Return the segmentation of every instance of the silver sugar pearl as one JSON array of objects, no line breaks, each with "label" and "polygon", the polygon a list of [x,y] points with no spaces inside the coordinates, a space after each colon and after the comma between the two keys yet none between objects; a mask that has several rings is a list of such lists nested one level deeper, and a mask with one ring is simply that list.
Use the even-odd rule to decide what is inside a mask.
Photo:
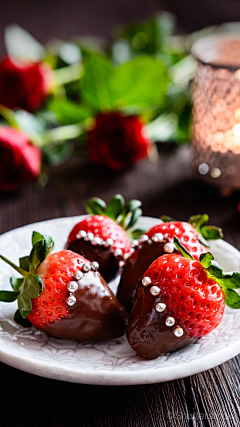
[{"label": "silver sugar pearl", "polygon": [[99,263],[95,261],[94,260],[91,264],[91,267],[93,271],[97,271],[99,268]]},{"label": "silver sugar pearl", "polygon": [[133,248],[136,248],[137,247],[139,243],[138,240],[133,240],[131,244],[132,249]]},{"label": "silver sugar pearl", "polygon": [[123,253],[121,249],[120,248],[116,248],[118,249],[115,249],[114,254],[115,257],[119,258],[123,256]]},{"label": "silver sugar pearl", "polygon": [[82,268],[82,269],[85,273],[91,270],[91,264],[89,263],[85,263]]},{"label": "silver sugar pearl", "polygon": [[152,286],[150,289],[150,293],[154,296],[155,296],[159,295],[160,291],[160,288],[157,286]]},{"label": "silver sugar pearl", "polygon": [[107,247],[112,246],[113,242],[114,241],[110,238],[107,238],[109,239],[105,239],[107,240],[103,242],[104,247],[109,248]]},{"label": "silver sugar pearl", "polygon": [[82,259],[77,259],[77,263],[78,263],[81,268],[84,263]]},{"label": "silver sugar pearl", "polygon": [[77,280],[81,280],[83,276],[83,273],[81,271],[77,270],[74,274],[74,278]]},{"label": "silver sugar pearl", "polygon": [[164,311],[166,308],[166,304],[162,303],[157,303],[155,306],[156,311],[160,313]]},{"label": "silver sugar pearl", "polygon": [[123,257],[125,261],[132,255],[129,253],[125,253]]},{"label": "silver sugar pearl", "polygon": [[152,240],[150,239],[148,239],[148,244],[152,244]]},{"label": "silver sugar pearl", "polygon": [[93,233],[89,232],[88,231],[87,236],[89,241],[91,241],[95,238],[94,237]]},{"label": "silver sugar pearl", "polygon": [[143,286],[147,287],[148,286],[152,283],[151,279],[147,276],[146,276],[142,278],[142,282]]},{"label": "silver sugar pearl", "polygon": [[174,252],[175,248],[175,244],[173,243],[167,243],[163,246],[163,250],[167,253],[170,254]]},{"label": "silver sugar pearl", "polygon": [[98,245],[102,245],[102,239],[98,237],[94,237],[91,241],[92,245],[95,245],[93,246]]},{"label": "silver sugar pearl", "polygon": [[164,238],[163,234],[161,233],[155,233],[151,238],[153,242],[158,243],[159,243],[163,242]]},{"label": "silver sugar pearl", "polygon": [[68,305],[68,306],[72,306],[76,303],[76,299],[74,295],[70,295],[67,299],[66,301]]},{"label": "silver sugar pearl", "polygon": [[170,327],[174,325],[175,323],[175,319],[172,317],[167,317],[165,322],[166,326]]},{"label": "silver sugar pearl", "polygon": [[175,336],[178,337],[179,337],[183,336],[184,332],[182,328],[178,326],[173,330],[175,331],[173,331]]},{"label": "silver sugar pearl", "polygon": [[82,230],[80,230],[76,237],[78,238],[76,239],[85,238],[87,234],[86,231]]},{"label": "silver sugar pearl", "polygon": [[73,281],[70,281],[68,284],[68,291],[71,292],[76,292],[78,290],[78,286],[77,282]]},{"label": "silver sugar pearl", "polygon": [[142,243],[149,241],[148,240],[148,236],[147,235],[143,235],[139,238],[139,242]]},{"label": "silver sugar pearl", "polygon": [[119,264],[119,268],[123,268],[125,265],[125,263],[122,259],[120,262],[119,260],[118,266]]}]

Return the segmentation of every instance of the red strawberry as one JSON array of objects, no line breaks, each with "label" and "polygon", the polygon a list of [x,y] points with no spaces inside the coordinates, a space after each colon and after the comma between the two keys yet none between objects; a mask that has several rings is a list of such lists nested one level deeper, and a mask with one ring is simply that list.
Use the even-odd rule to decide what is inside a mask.
[{"label": "red strawberry", "polygon": [[180,221],[171,220],[171,218],[167,217],[161,217],[165,222],[155,226],[146,233],[150,237],[157,233],[162,233],[167,240],[173,242],[175,235],[180,239],[180,241],[195,259],[198,260],[201,253],[206,252],[209,245],[207,239],[218,239],[223,237],[222,230],[214,226],[210,226],[206,225],[208,221],[208,214],[191,216],[188,223]]},{"label": "red strawberry", "polygon": [[65,247],[74,251],[91,260],[96,260],[99,264],[99,271],[107,281],[111,280],[115,275],[119,267],[123,267],[125,257],[132,252],[127,232],[132,228],[142,213],[140,208],[141,202],[134,200],[130,201],[125,207],[124,199],[120,195],[116,195],[110,201],[107,206],[101,199],[91,199],[87,204],[87,209],[92,215],[75,225],[73,229],[70,233]]},{"label": "red strawberry", "polygon": [[[15,315],[15,320],[25,326],[34,326],[53,336],[81,341],[101,339],[110,339],[123,335],[125,330],[125,310],[118,301],[97,270],[98,262],[90,262],[77,254],[67,250],[48,255],[53,246],[48,236],[43,236],[34,232],[33,237],[33,248],[29,258],[20,259],[20,268],[10,263],[17,271],[23,275],[24,279],[10,279],[14,292],[0,291],[0,300],[8,302],[17,299],[19,309]],[[3,256],[2,258],[9,263]]]},{"label": "red strawberry", "polygon": [[212,254],[208,253],[201,255],[201,263],[195,260],[180,243],[179,239],[175,238],[175,243],[178,249],[185,257],[175,254],[163,255],[153,262],[145,273],[141,284],[138,288],[135,304],[131,313],[127,330],[127,337],[130,344],[140,357],[151,359],[155,358],[167,352],[182,348],[209,333],[218,326],[222,319],[225,307],[224,302],[232,308],[240,308],[240,296],[232,289],[240,287],[240,273],[224,274],[222,270],[214,260]]}]

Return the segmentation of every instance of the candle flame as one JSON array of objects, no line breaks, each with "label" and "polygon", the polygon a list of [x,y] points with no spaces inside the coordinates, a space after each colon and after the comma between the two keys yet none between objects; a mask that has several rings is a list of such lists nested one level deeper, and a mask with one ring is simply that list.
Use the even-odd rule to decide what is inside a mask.
[{"label": "candle flame", "polygon": [[235,125],[234,125],[232,130],[234,135],[237,137],[240,137],[240,123],[239,123]]}]

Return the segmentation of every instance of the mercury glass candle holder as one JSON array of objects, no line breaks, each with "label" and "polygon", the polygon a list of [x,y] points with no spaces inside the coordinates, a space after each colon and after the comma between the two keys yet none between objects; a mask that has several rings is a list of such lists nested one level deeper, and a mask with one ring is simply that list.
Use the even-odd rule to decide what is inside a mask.
[{"label": "mercury glass candle holder", "polygon": [[194,56],[198,61],[198,65],[195,79],[193,85],[193,157],[194,166],[202,177],[211,182],[216,184],[224,189],[240,189],[240,34],[230,35],[217,34],[204,37],[198,40],[193,44],[192,51]]}]

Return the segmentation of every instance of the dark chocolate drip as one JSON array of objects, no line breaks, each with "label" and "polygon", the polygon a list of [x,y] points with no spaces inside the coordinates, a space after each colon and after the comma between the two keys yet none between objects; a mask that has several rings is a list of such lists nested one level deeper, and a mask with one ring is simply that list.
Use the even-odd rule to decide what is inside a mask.
[{"label": "dark chocolate drip", "polygon": [[182,337],[176,337],[174,334],[174,329],[178,326],[176,325],[169,327],[165,325],[166,317],[171,316],[166,307],[165,311],[160,313],[156,311],[155,306],[157,303],[162,302],[160,296],[156,297],[152,296],[150,292],[151,285],[145,288],[141,285],[138,288],[134,306],[132,310],[127,328],[127,338],[131,346],[139,357],[147,359],[154,359],[164,354],[184,347],[196,341],[198,339],[189,337],[188,331],[184,328]]},{"label": "dark chocolate drip", "polygon": [[125,332],[127,317],[125,309],[119,302],[104,280],[98,272],[89,271],[88,273],[85,273],[82,279],[78,281],[78,290],[73,294],[76,299],[76,303],[71,307],[69,307],[69,312],[68,317],[61,320],[57,320],[53,323],[46,326],[43,330],[53,336],[63,338],[81,341],[92,340],[110,339],[122,336]]},{"label": "dark chocolate drip", "polygon": [[78,253],[86,258],[91,261],[97,261],[99,265],[99,272],[108,283],[115,276],[119,268],[118,265],[118,261],[115,257],[111,251],[111,247],[106,248],[102,245],[93,245],[90,241],[86,241],[82,238],[74,241],[68,244],[67,249],[72,251]]},{"label": "dark chocolate drip", "polygon": [[144,242],[141,249],[136,249],[135,251],[127,261],[121,277],[117,293],[117,297],[121,303],[121,304],[125,306],[128,312],[130,313],[133,305],[133,302],[137,287],[141,283],[141,279],[143,275],[153,261],[165,253],[163,247],[166,242],[168,241],[164,240],[163,242],[154,242],[150,243],[148,242]]}]

